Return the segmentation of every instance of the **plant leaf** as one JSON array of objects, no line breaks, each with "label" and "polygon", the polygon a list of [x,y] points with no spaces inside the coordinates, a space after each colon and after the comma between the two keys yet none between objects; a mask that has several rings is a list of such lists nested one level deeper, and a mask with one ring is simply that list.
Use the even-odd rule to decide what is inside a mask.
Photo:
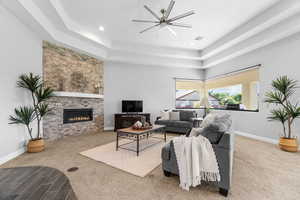
[{"label": "plant leaf", "polygon": [[17,80],[17,85],[18,87],[27,89],[33,92],[38,89],[38,88],[42,86],[42,84],[41,77],[38,75],[33,75],[33,73],[29,73],[29,75],[25,74],[23,74],[20,76],[18,82]]},{"label": "plant leaf", "polygon": [[39,87],[34,93],[37,99],[38,103],[40,103],[49,99],[54,96],[53,91],[54,93],[54,90],[48,87],[47,88]]},{"label": "plant leaf", "polygon": [[50,109],[48,104],[42,103],[44,104],[39,104],[37,107],[40,117],[42,117],[46,115],[50,112],[51,112],[52,109]]},{"label": "plant leaf", "polygon": [[287,120],[288,118],[288,114],[285,109],[281,108],[277,109],[272,109],[271,111],[271,115],[267,118],[271,121],[279,121],[284,124]]},{"label": "plant leaf", "polygon": [[284,101],[288,99],[290,96],[294,94],[295,90],[298,86],[297,85],[297,81],[295,80],[290,79],[286,76],[282,76],[276,79],[277,80],[272,81],[272,88],[275,90],[279,91],[284,97]]},{"label": "plant leaf", "polygon": [[35,120],[36,116],[35,115],[34,108],[29,106],[30,107],[22,106],[24,107],[15,108],[14,113],[15,111],[14,115],[10,115],[9,120],[10,120],[10,124],[23,124],[28,126],[31,122]]}]

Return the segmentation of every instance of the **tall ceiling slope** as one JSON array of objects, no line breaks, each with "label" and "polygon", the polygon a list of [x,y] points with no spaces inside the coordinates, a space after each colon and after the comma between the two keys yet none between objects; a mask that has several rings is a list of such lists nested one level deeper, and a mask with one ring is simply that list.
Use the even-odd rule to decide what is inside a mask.
[{"label": "tall ceiling slope", "polygon": [[[192,24],[193,28],[189,30],[179,28],[175,29],[176,37],[164,28],[155,30],[140,34],[138,32],[148,25],[132,23],[131,19],[152,19],[150,14],[142,6],[147,5],[156,12],[168,6],[169,0],[160,0],[156,1],[146,0],[119,1],[89,0],[0,0],[2,4],[10,10],[21,20],[39,34],[43,38],[106,60],[130,63],[152,65],[167,67],[206,68],[214,66],[220,63],[244,54],[296,33],[300,31],[300,0],[262,0],[258,1],[248,0],[229,0],[225,1],[213,0],[192,0],[187,3],[183,0],[177,0],[171,15],[175,16],[189,10],[195,10],[196,14],[179,22]],[[203,36],[203,40],[198,41],[194,40],[198,36]],[[99,26],[103,26],[105,30],[99,31]]]}]

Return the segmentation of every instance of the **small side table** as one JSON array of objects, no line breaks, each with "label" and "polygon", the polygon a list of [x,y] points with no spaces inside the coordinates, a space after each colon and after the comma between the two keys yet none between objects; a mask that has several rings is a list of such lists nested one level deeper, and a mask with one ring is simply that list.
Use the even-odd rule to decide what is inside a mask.
[{"label": "small side table", "polygon": [[190,119],[193,121],[193,126],[194,128],[199,127],[200,127],[201,122],[203,121],[203,118],[199,117],[195,118]]}]

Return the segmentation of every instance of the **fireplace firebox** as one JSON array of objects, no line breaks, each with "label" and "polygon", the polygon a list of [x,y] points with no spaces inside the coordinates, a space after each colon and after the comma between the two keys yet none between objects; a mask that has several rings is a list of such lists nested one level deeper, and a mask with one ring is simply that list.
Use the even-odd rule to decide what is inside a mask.
[{"label": "fireplace firebox", "polygon": [[92,121],[93,119],[93,109],[64,109],[63,112],[63,123],[65,124],[70,123],[74,123],[88,121]]}]

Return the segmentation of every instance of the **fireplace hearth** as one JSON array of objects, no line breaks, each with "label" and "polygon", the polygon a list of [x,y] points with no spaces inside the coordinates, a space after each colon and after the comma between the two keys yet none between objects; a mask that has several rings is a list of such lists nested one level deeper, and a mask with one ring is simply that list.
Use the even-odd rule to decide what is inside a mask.
[{"label": "fireplace hearth", "polygon": [[63,112],[63,122],[64,124],[73,123],[89,121],[92,121],[93,119],[93,109],[64,109]]}]

